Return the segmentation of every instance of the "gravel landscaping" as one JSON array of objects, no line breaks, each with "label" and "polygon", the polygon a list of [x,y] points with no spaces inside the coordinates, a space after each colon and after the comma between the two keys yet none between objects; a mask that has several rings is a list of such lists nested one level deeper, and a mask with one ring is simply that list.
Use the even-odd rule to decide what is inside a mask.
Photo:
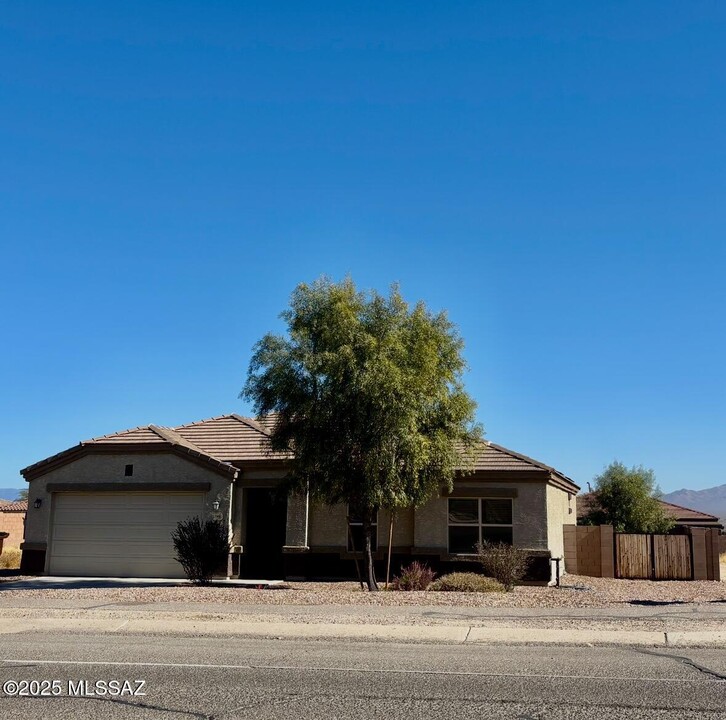
[{"label": "gravel landscaping", "polygon": [[23,578],[0,578],[0,601],[41,598],[45,600],[92,601],[104,604],[189,603],[231,603],[241,605],[300,606],[323,605],[396,607],[415,606],[444,606],[522,608],[567,608],[612,607],[634,604],[653,605],[675,603],[726,603],[726,582],[698,582],[618,580],[568,575],[563,578],[562,587],[519,586],[509,593],[485,593],[386,591],[375,593],[363,592],[356,582],[290,582],[285,589],[262,590],[233,587],[197,587],[186,585],[159,587],[80,588],[66,589],[3,589],[3,580],[12,582]]}]

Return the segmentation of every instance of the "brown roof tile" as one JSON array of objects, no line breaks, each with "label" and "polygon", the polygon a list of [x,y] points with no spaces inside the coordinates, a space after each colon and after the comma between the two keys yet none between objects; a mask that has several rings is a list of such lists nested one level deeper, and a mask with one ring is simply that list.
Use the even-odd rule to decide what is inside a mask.
[{"label": "brown roof tile", "polygon": [[28,505],[27,501],[23,500],[19,501],[8,501],[0,500],[0,512],[27,512]]},{"label": "brown roof tile", "polygon": [[153,426],[143,426],[93,438],[80,444],[99,443],[131,443],[135,444],[142,443],[159,443],[164,441],[153,428]]},{"label": "brown roof tile", "polygon": [[[276,419],[274,414],[263,418],[253,419],[234,414],[227,414],[171,428],[152,425],[135,428],[90,439],[66,452],[71,453],[89,445],[171,445],[196,455],[201,455],[216,463],[227,466],[254,461],[282,461],[290,457],[269,451],[268,437]],[[474,471],[493,471],[544,472],[562,481],[575,492],[579,489],[570,479],[553,468],[524,455],[487,441],[482,441],[475,454]],[[58,461],[65,452],[25,469],[23,473],[53,461]]]},{"label": "brown roof tile", "polygon": [[[676,522],[709,522],[718,523],[720,519],[715,516],[692,509],[684,507],[660,500],[660,503],[666,514]],[[589,514],[594,502],[594,497],[593,493],[585,493],[577,496],[577,516],[578,520],[582,520]]]},{"label": "brown roof tile", "polygon": [[230,414],[177,427],[175,431],[184,438],[192,442],[206,452],[227,461],[249,461],[273,459],[284,459],[279,455],[274,455],[269,451],[268,432],[257,421],[234,414]]}]

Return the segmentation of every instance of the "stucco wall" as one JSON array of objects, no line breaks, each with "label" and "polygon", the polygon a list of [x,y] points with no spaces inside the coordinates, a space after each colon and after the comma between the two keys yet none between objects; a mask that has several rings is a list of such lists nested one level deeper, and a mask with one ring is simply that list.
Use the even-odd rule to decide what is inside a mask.
[{"label": "stucco wall", "polygon": [[[29,506],[26,523],[25,543],[47,544],[52,508],[52,494],[47,491],[48,483],[103,483],[139,486],[142,491],[147,483],[208,482],[212,486],[205,499],[205,515],[215,514],[226,521],[228,517],[231,476],[226,477],[212,470],[170,452],[159,453],[99,454],[86,455],[30,481],[28,498]],[[133,464],[133,474],[130,478],[124,475],[126,464]],[[37,509],[32,506],[37,498],[43,501],[41,507]],[[221,507],[215,512],[211,504],[217,501]]]},{"label": "stucco wall", "polygon": [[[312,549],[318,547],[347,549],[347,536],[346,517],[347,509],[345,504],[328,505],[310,502],[309,510],[308,543]],[[398,510],[394,523],[393,542],[393,547],[411,547],[413,540],[413,510],[409,509]],[[388,547],[388,539],[390,515],[387,511],[381,510],[378,515],[378,547]]]},{"label": "stucco wall", "polygon": [[564,525],[576,525],[577,520],[576,509],[576,501],[574,495],[554,486],[547,485],[547,523],[549,548],[553,557],[564,557]]},{"label": "stucco wall", "polygon": [[[515,546],[535,550],[546,550],[548,546],[547,505],[546,483],[533,481],[529,482],[469,482],[456,482],[455,487],[465,492],[467,487],[477,491],[476,496],[483,497],[486,489],[515,490],[518,496],[513,501],[513,542]],[[414,543],[417,550],[444,553],[448,553],[448,498],[438,497],[431,500],[415,512]]]},{"label": "stucco wall", "polygon": [[[544,482],[492,482],[471,481],[456,483],[456,489],[476,488],[480,495],[482,488],[515,491],[517,495],[513,502],[513,539],[516,546],[536,550],[548,550],[550,536],[554,538],[558,535],[554,528],[558,521],[554,516],[551,521],[552,531],[548,523],[548,485]],[[399,512],[394,527],[393,547],[414,547],[418,550],[446,554],[448,550],[448,500],[444,497],[436,497],[418,509]],[[332,506],[311,502],[309,513],[308,542],[310,547],[343,548],[347,545],[346,508],[344,504]],[[379,516],[379,547],[387,546],[389,522],[387,511],[380,511]],[[562,546],[562,518],[559,522],[559,546]],[[556,499],[567,494],[557,489]]]},{"label": "stucco wall", "polygon": [[23,540],[25,512],[0,512],[0,532],[6,532],[10,534],[4,541],[4,547],[18,547]]},{"label": "stucco wall", "polygon": [[328,505],[310,501],[309,508],[308,543],[311,548],[320,547],[334,547],[347,548],[346,506],[344,504]]}]

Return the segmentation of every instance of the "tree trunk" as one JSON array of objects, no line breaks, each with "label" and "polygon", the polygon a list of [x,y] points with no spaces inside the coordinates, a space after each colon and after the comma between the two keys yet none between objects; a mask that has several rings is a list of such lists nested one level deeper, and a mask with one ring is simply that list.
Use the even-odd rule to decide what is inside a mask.
[{"label": "tree trunk", "polygon": [[366,511],[363,515],[364,547],[364,562],[365,568],[364,572],[365,578],[369,591],[378,591],[379,589],[375,575],[375,571],[373,561],[373,552],[374,550],[372,541],[373,529],[373,512]]}]

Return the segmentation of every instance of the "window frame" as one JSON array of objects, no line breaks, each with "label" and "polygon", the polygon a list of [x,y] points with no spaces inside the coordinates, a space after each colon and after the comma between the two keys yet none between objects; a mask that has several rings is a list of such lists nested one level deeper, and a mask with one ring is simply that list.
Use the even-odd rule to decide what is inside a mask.
[{"label": "window frame", "polygon": [[[514,504],[514,498],[490,497],[457,497],[447,497],[447,550],[449,554],[456,555],[462,555],[473,556],[477,554],[475,549],[469,552],[456,552],[451,550],[451,542],[450,527],[474,527],[478,528],[478,542],[482,543],[482,528],[495,527],[510,528],[512,531],[512,544],[513,546]],[[506,499],[510,503],[512,523],[483,523],[483,501],[494,500],[501,501]],[[477,522],[451,522],[450,517],[451,515],[450,506],[451,501],[462,501],[477,501]]]},{"label": "window frame", "polygon": [[[362,521],[351,521],[351,505],[346,505],[346,548],[349,553],[361,554],[365,551],[362,547],[359,549],[353,549],[351,544],[352,534],[351,528],[356,527],[362,527],[363,525]],[[375,529],[375,544],[371,551],[375,553],[378,548],[378,529],[379,511],[377,510],[375,514],[375,518],[372,525]]]}]

